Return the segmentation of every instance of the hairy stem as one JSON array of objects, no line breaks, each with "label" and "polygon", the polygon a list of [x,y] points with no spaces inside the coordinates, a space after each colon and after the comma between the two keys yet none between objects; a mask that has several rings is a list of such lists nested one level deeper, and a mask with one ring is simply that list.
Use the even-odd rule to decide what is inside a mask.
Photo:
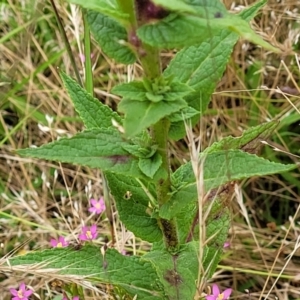
[{"label": "hairy stem", "polygon": [[[170,171],[170,167],[168,145],[168,134],[170,125],[170,121],[165,118],[159,121],[151,127],[151,131],[153,139],[158,148],[158,152],[162,158],[162,168],[165,175],[156,183],[157,200],[159,207],[169,201],[170,197],[169,195],[171,190]],[[142,53],[140,59],[144,72],[144,76],[151,80],[161,76],[161,64],[158,50],[148,45],[144,44]],[[176,251],[179,244],[176,223],[174,219],[168,220],[159,218],[158,221],[164,236],[165,247],[171,252]]]}]

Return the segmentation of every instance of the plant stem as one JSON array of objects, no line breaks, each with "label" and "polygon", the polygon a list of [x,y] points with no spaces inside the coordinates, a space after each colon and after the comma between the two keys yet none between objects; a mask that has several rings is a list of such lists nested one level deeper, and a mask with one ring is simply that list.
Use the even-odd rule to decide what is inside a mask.
[{"label": "plant stem", "polygon": [[[134,0],[117,0],[118,6],[120,7],[121,11],[127,14],[128,16],[128,20],[131,27],[131,29],[135,29],[137,24],[136,19],[135,7]],[[123,24],[125,25],[127,24]],[[128,26],[124,26],[126,27]]]},{"label": "plant stem", "polygon": [[[151,127],[151,131],[154,142],[158,147],[158,152],[162,158],[162,163],[161,167],[166,175],[156,183],[157,201],[159,207],[169,201],[171,188],[170,173],[170,167],[168,145],[168,134],[170,125],[170,121],[165,118],[159,121]],[[161,64],[158,50],[148,45],[143,44],[143,51],[141,51],[140,61],[144,71],[144,76],[149,79],[154,79],[161,76]],[[173,252],[177,250],[179,244],[176,223],[174,219],[169,220],[158,218],[158,222],[163,233],[166,248],[171,252]]]},{"label": "plant stem", "polygon": [[85,87],[88,93],[89,92],[93,97],[94,92],[93,89],[94,89],[93,82],[92,70],[91,57],[91,48],[90,31],[86,16],[87,12],[84,8],[82,12],[84,28],[84,46],[85,66]]}]

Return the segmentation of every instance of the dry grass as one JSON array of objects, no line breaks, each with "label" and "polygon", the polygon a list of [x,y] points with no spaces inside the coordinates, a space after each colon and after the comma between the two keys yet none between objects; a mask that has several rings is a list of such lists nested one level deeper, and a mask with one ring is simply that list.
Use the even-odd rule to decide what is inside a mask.
[{"label": "dry grass", "polygon": [[[58,69],[74,75],[49,3],[37,0],[8,1],[0,4],[0,121],[0,231],[1,255],[16,253],[48,247],[50,238],[63,231],[74,241],[83,222],[90,218],[87,210],[89,197],[99,198],[103,193],[100,171],[86,168],[20,158],[13,151],[33,145],[41,145],[55,139],[59,136],[71,135],[82,129],[82,124],[78,119],[71,103],[61,85]],[[282,55],[275,55],[242,40],[237,44],[228,67],[213,98],[209,111],[194,132],[194,136],[201,136],[201,149],[205,148],[213,142],[227,135],[239,136],[244,129],[278,116],[284,121],[276,133],[271,145],[289,153],[298,151],[299,139],[298,125],[300,117],[295,108],[299,107],[299,54],[298,63],[292,49],[297,44],[298,54],[300,46],[299,0],[270,1],[252,25],[264,38],[284,51]],[[300,186],[298,182],[299,175],[297,171],[289,175],[274,176],[262,179],[253,178],[244,182],[244,192],[238,191],[238,200],[232,204],[233,225],[230,235],[230,245],[213,281],[236,290],[234,299],[261,299],[271,292],[267,299],[300,299],[299,276],[300,252],[296,248],[296,241],[299,234],[298,213]],[[141,72],[139,66],[125,67],[109,60],[94,43],[93,47],[94,79],[97,98],[116,109],[118,99],[109,93],[112,86],[130,76],[138,78]],[[48,290],[48,296],[42,299],[52,299],[56,292],[50,288],[49,281],[58,275],[25,274],[27,272],[9,272],[3,269],[0,275],[0,299],[9,299],[8,288],[16,285],[26,277],[26,282],[37,290]],[[83,68],[79,55],[82,51],[82,29],[80,11],[71,8],[65,3],[56,3],[67,32],[77,64],[83,76]],[[117,246],[119,250],[126,249],[135,253],[144,250],[145,246],[116,221]],[[172,143],[172,154],[175,166],[189,159],[188,140]],[[268,145],[262,154],[273,160],[298,162],[298,158],[275,152]],[[108,221],[103,215],[99,222],[101,229],[101,244],[110,240]],[[90,290],[90,299],[105,299],[105,288],[103,292]],[[255,1],[235,1],[245,6]],[[289,101],[278,92],[277,87],[286,93]],[[248,297],[244,289],[249,289],[252,294]],[[225,1],[229,8],[232,1]],[[163,54],[167,59],[172,54]],[[22,29],[14,34],[16,28]]]}]

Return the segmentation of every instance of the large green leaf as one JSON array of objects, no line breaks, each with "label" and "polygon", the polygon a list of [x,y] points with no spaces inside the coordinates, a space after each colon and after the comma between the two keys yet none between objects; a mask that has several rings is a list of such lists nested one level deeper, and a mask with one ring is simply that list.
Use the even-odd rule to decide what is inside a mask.
[{"label": "large green leaf", "polygon": [[[199,7],[202,11],[207,11],[207,13],[198,16],[185,14],[173,13],[160,21],[144,25],[137,30],[137,34],[142,41],[152,46],[160,48],[178,48],[203,42],[205,39],[223,29],[238,33],[240,36],[265,48],[272,51],[278,52],[278,49],[266,42],[252,30],[249,24],[237,15],[228,13],[224,8],[221,13],[219,9],[213,6],[206,6],[202,3]],[[207,1],[208,4],[211,1]]]},{"label": "large green leaf", "polygon": [[[222,247],[209,247],[200,245],[198,241],[194,241],[181,246],[180,250],[174,255],[173,255],[165,250],[156,249],[148,253],[142,257],[143,260],[151,262],[164,286],[164,289],[168,299],[176,300],[189,299],[194,299],[197,287],[196,285],[197,279],[202,277],[209,278],[212,276],[220,260],[222,252]],[[202,268],[199,267],[199,252],[200,246],[203,253]],[[198,273],[204,270],[204,273]]]},{"label": "large green leaf", "polygon": [[[227,182],[247,178],[254,176],[261,176],[288,171],[293,169],[297,166],[292,164],[284,165],[279,163],[275,163],[251,154],[238,150],[227,150],[225,151],[218,151],[206,154],[204,153],[199,157],[203,163],[204,179],[204,189],[207,191],[220,186]],[[168,219],[173,217],[180,212],[181,208],[193,202],[197,201],[197,190],[195,177],[191,163],[190,162],[180,167],[173,175],[174,192],[169,202],[162,206],[160,210],[160,216]]]},{"label": "large green leaf", "polygon": [[246,152],[251,153],[257,153],[257,150],[262,146],[261,142],[266,140],[271,134],[278,125],[280,121],[275,120],[273,121],[249,128],[243,132],[243,135],[239,137],[234,137],[230,136],[226,137],[219,141],[214,143],[209,147],[205,149],[204,153],[209,153],[221,150],[236,149],[240,149]]},{"label": "large green leaf", "polygon": [[198,248],[196,243],[191,243],[183,246],[175,256],[164,250],[158,250],[152,251],[143,256],[143,260],[151,262],[164,286],[164,289],[167,295],[168,299],[180,300],[185,299],[192,299],[196,291],[196,286],[195,281],[197,277],[199,269],[198,252]]},{"label": "large green leaf", "polygon": [[113,119],[121,123],[121,119],[119,115],[111,110],[108,106],[103,104],[97,99],[93,97],[84,89],[77,83],[71,78],[65,74],[66,73],[61,72],[61,77],[69,95],[74,105],[77,112],[87,128],[87,129],[98,128],[108,128],[112,127],[112,121]]},{"label": "large green leaf", "polygon": [[138,165],[138,160],[124,150],[123,146],[127,145],[128,143],[115,128],[102,128],[83,131],[75,135],[71,138],[62,138],[56,141],[42,146],[38,148],[34,148],[22,149],[17,151],[20,155],[24,156],[57,161],[70,163],[102,169],[104,171],[108,170],[114,172],[136,177],[145,177],[140,171]]},{"label": "large green leaf", "polygon": [[157,273],[150,263],[135,256],[124,256],[113,249],[107,249],[104,255],[101,252],[99,247],[92,245],[84,245],[81,249],[77,250],[71,247],[63,248],[55,248],[47,250],[31,252],[25,255],[13,257],[9,259],[9,263],[12,269],[20,270],[22,266],[27,273],[33,272],[34,274],[41,273],[41,275],[48,271],[53,275],[58,274],[62,279],[64,274],[66,279],[68,279],[73,276],[77,276],[83,278],[88,281],[94,282],[98,282],[106,284],[111,284],[122,289],[132,297],[137,295],[139,299],[159,300],[164,299],[164,292],[159,280]]},{"label": "large green leaf", "polygon": [[118,62],[126,64],[131,64],[135,62],[136,58],[134,52],[123,42],[127,40],[127,32],[125,28],[119,23],[113,19],[101,13],[96,12],[91,10],[87,14],[87,20],[94,37],[101,47],[105,54],[114,59]]},{"label": "large green leaf", "polygon": [[[170,63],[167,69],[165,70],[164,75],[169,76],[174,76],[174,80],[177,80],[187,84],[195,90],[185,98],[189,105],[199,111],[198,115],[191,120],[193,125],[199,120],[200,114],[204,113],[210,100],[211,95],[215,89],[225,69],[233,48],[239,37],[237,34],[227,29],[224,29],[213,32],[207,31],[211,34],[200,44],[184,48],[178,52],[174,59]],[[185,134],[185,126],[183,122],[176,122],[171,125],[169,136],[174,139],[181,139]],[[248,21],[252,19],[260,8],[264,5],[266,1],[261,1],[243,11],[240,15],[241,18]]]},{"label": "large green leaf", "polygon": [[157,242],[163,239],[162,233],[158,225],[157,219],[154,217],[153,204],[151,209],[149,196],[146,194],[150,193],[154,199],[156,198],[153,186],[149,184],[148,186],[143,187],[136,179],[107,172],[106,176],[110,190],[115,200],[120,218],[127,228],[131,231],[138,237],[149,242]]}]

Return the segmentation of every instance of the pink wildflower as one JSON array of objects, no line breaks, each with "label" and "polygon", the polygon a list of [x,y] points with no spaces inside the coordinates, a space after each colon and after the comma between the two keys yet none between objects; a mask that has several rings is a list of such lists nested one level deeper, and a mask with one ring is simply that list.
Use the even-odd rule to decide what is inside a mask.
[{"label": "pink wildflower", "polygon": [[66,247],[70,244],[66,241],[65,242],[65,238],[61,236],[57,239],[59,240],[53,239],[51,239],[50,242],[51,246],[54,247],[60,248],[61,247]]},{"label": "pink wildflower", "polygon": [[229,288],[225,290],[221,293],[217,284],[213,284],[212,287],[212,295],[208,295],[206,296],[206,300],[227,300],[231,294],[233,289]]},{"label": "pink wildflower", "polygon": [[13,296],[12,300],[28,300],[28,297],[34,292],[31,290],[26,290],[26,286],[25,283],[21,283],[19,289],[20,290],[18,290],[11,288],[10,291]]},{"label": "pink wildflower", "polygon": [[225,242],[223,246],[223,248],[227,248],[231,245],[230,244],[229,242]]},{"label": "pink wildflower", "polygon": [[90,206],[89,211],[89,212],[99,214],[101,213],[106,209],[104,199],[103,201],[103,197],[101,197],[98,201],[95,199],[90,199],[91,208]]},{"label": "pink wildflower", "polygon": [[87,226],[83,226],[82,228],[82,232],[79,236],[79,240],[84,241],[88,240],[92,240],[96,239],[98,235],[97,230],[97,225],[93,224],[90,228]]}]

